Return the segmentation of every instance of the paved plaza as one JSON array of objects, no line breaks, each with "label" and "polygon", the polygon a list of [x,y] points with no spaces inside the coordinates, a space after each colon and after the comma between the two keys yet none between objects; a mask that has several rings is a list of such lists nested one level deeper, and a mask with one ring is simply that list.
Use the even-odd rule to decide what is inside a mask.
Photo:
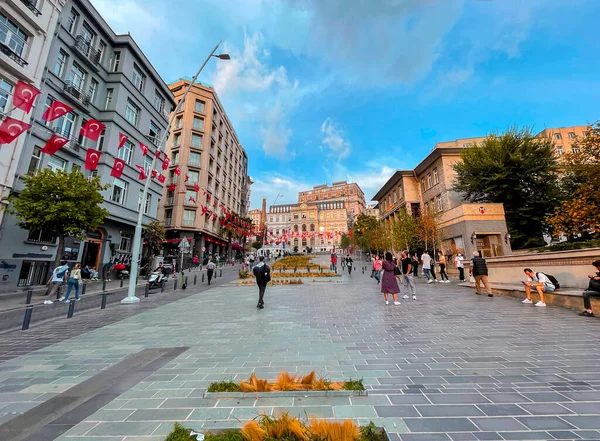
[{"label": "paved plaza", "polygon": [[[305,279],[305,285],[268,287],[265,310],[256,310],[257,288],[226,283],[182,299],[124,316],[121,321],[109,320],[106,313],[118,315],[120,309],[144,307],[140,305],[111,305],[110,309],[86,312],[68,321],[49,322],[24,332],[17,331],[0,335],[3,340],[19,341],[24,354],[0,363],[0,439],[82,441],[162,441],[176,420],[193,429],[235,428],[258,414],[288,412],[304,418],[312,416],[334,419],[350,418],[362,424],[371,421],[387,428],[394,441],[600,439],[600,320],[578,317],[573,311],[561,308],[524,306],[513,298],[476,296],[471,289],[449,284],[418,284],[418,300],[403,300],[400,306],[386,306],[375,282],[360,270],[365,263],[357,262],[355,273],[334,279]],[[251,373],[272,379],[282,370],[303,374],[314,370],[332,380],[363,378],[369,395],[361,397],[294,397],[211,399],[202,397],[210,382],[224,379],[245,380]],[[68,325],[70,338],[51,341],[53,335]],[[27,354],[27,346],[44,338],[48,345]],[[25,422],[31,426],[27,435],[15,435],[15,427]]]}]

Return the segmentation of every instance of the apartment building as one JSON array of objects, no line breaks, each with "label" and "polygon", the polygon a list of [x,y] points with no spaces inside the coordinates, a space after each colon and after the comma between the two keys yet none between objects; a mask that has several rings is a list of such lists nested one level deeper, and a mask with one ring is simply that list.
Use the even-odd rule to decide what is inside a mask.
[{"label": "apartment building", "polygon": [[366,207],[365,211],[364,213],[369,216],[372,216],[378,219],[379,219],[380,215],[380,212],[378,208],[377,209],[377,204],[368,204]]},{"label": "apartment building", "polygon": [[[175,118],[174,126],[167,147],[170,163],[168,170],[168,184],[176,184],[176,189],[170,191],[166,185],[160,209],[160,218],[164,221],[169,239],[192,238],[192,252],[201,253],[224,254],[229,251],[228,240],[220,235],[221,229],[218,218],[225,210],[243,216],[247,215],[250,180],[248,176],[248,158],[224,109],[213,88],[196,82],[187,96],[185,102]],[[176,101],[181,99],[192,79],[183,78],[169,85]],[[176,169],[181,170],[181,175],[176,175]]]},{"label": "apartment building", "polygon": [[294,204],[280,204],[270,206],[266,216],[266,231],[267,229],[266,241],[263,247],[265,253],[276,254],[280,252],[289,251],[290,240],[284,241],[282,236],[288,235],[292,228],[291,217],[292,208],[296,205]]},{"label": "apartment building", "polygon": [[559,157],[566,153],[573,151],[572,144],[578,138],[585,137],[590,126],[575,126],[569,127],[549,128],[545,129],[538,134],[539,137],[550,138],[553,142],[556,148],[556,152]]},{"label": "apartment building", "polygon": [[[32,116],[19,109],[13,109],[12,100],[16,85],[19,80],[34,86],[39,89],[41,84],[49,53],[53,35],[56,29],[60,13],[66,0],[5,0],[0,3],[0,118],[9,113],[12,118],[29,123]],[[0,157],[0,204],[5,205],[6,198],[12,190],[15,176],[17,172],[18,160],[22,153],[25,135],[21,136],[11,143],[2,145],[2,153]],[[0,205],[0,229],[4,212]]]},{"label": "apartment building", "polygon": [[[33,127],[24,138],[23,152],[18,160],[17,175],[22,176],[43,168],[69,170],[80,170],[87,176],[100,176],[102,183],[111,185],[103,194],[105,201],[103,205],[110,213],[104,224],[95,231],[88,232],[85,241],[67,238],[63,258],[69,261],[100,268],[107,262],[121,262],[127,264],[131,261],[133,236],[139,210],[144,210],[143,225],[157,218],[157,207],[162,194],[162,185],[153,179],[146,200],[141,200],[144,181],[139,180],[137,165],[144,167],[148,174],[161,135],[167,130],[169,112],[174,106],[174,99],[168,87],[130,35],[116,35],[88,0],[69,0],[62,10],[56,34],[52,42],[41,85],[42,92],[33,111]],[[39,231],[26,231],[19,228],[14,217],[6,215],[4,221],[0,246],[7,261],[15,265],[17,277],[9,277],[9,286],[21,286],[44,283],[56,253],[56,238]],[[95,119],[105,124],[105,129],[97,142],[79,136],[80,128],[88,119]],[[49,123],[41,120],[41,115],[56,100],[72,106],[73,111]],[[54,155],[41,154],[41,149],[54,133],[70,140]],[[94,148],[102,152],[96,172],[84,171],[84,165],[87,148]],[[125,161],[126,165],[121,178],[110,177],[115,157]],[[23,187],[22,180],[18,178],[14,184],[16,193]],[[120,148],[119,134],[127,135],[126,143]],[[146,156],[140,147],[142,143],[151,147]]]}]

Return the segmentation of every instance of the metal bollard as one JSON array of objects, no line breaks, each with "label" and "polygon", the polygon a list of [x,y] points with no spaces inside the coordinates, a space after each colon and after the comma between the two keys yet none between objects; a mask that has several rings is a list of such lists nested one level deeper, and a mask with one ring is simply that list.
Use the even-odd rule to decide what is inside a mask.
[{"label": "metal bollard", "polygon": [[149,294],[149,286],[148,282],[145,286],[144,298],[145,297],[147,298]]},{"label": "metal bollard", "polygon": [[30,328],[29,327],[31,319],[33,307],[33,305],[27,305],[26,309],[23,323],[22,328],[22,330],[26,330]]},{"label": "metal bollard", "polygon": [[177,290],[177,278],[175,278],[174,283],[174,290]]},{"label": "metal bollard", "polygon": [[204,273],[202,273],[201,283],[204,283]]},{"label": "metal bollard", "polygon": [[221,268],[219,277],[222,277],[222,270]]},{"label": "metal bollard", "polygon": [[72,318],[73,316],[75,305],[75,300],[70,300],[68,312],[67,318]]},{"label": "metal bollard", "polygon": [[32,296],[33,294],[33,290],[28,290],[27,292],[26,305],[32,304],[31,303]]},{"label": "metal bollard", "polygon": [[87,285],[85,282],[82,286],[82,290],[81,295],[84,295],[86,293]]},{"label": "metal bollard", "polygon": [[363,266],[362,268],[362,274],[366,273],[365,272],[365,270]]},{"label": "metal bollard", "polygon": [[103,281],[102,287],[102,291],[106,291],[106,284],[107,282],[105,278]]},{"label": "metal bollard", "polygon": [[101,309],[105,309],[106,307],[108,293],[104,293],[102,294]]},{"label": "metal bollard", "polygon": [[123,286],[124,279],[121,279],[120,282],[120,288],[124,287]]},{"label": "metal bollard", "polygon": [[165,281],[163,280],[161,284],[161,293],[164,293],[165,287]]},{"label": "metal bollard", "polygon": [[196,285],[197,277],[196,273],[194,276],[194,280],[193,284]]}]

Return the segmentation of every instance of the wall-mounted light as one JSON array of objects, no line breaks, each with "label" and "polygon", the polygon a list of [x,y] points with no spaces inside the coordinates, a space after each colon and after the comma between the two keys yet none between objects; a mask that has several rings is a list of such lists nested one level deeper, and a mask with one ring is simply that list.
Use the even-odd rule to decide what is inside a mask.
[{"label": "wall-mounted light", "polygon": [[507,243],[508,244],[511,238],[511,236],[508,232],[504,235],[505,243]]},{"label": "wall-mounted light", "polygon": [[471,238],[471,243],[474,244],[476,240],[477,236],[475,232],[473,232],[470,238]]}]

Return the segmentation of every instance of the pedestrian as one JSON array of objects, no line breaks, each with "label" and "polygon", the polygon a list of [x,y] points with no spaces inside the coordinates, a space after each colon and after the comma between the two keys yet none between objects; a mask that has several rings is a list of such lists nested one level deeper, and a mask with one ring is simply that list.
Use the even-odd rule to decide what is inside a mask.
[{"label": "pedestrian", "polygon": [[434,251],[430,250],[427,252],[430,257],[431,261],[431,263],[430,270],[432,279],[437,283],[439,282],[437,279],[435,271],[435,263],[436,265],[435,259],[435,255]]},{"label": "pedestrian", "polygon": [[465,281],[464,272],[464,263],[463,265],[464,258],[461,252],[459,252],[454,259],[455,266],[459,272],[459,279],[462,283],[463,282]]},{"label": "pedestrian", "polygon": [[336,272],[337,274],[337,256],[334,252],[331,256],[331,267],[332,271]]},{"label": "pedestrian", "polygon": [[446,272],[446,258],[443,253],[442,251],[438,251],[438,261],[436,262],[440,267],[440,271],[441,283],[450,283],[448,276]]},{"label": "pedestrian", "polygon": [[579,316],[594,317],[594,314],[591,305],[590,297],[600,297],[600,260],[597,260],[591,263],[595,267],[596,271],[595,276],[594,274],[588,275],[589,281],[588,287],[583,293],[584,306],[585,310],[578,314]]},{"label": "pedestrian", "polygon": [[409,296],[409,290],[412,294],[412,299],[415,300],[417,299],[416,294],[416,287],[413,280],[412,264],[412,260],[409,256],[406,250],[402,252],[401,268],[402,276],[402,282],[404,290],[404,294],[403,298],[408,300]]},{"label": "pedestrian", "polygon": [[375,279],[376,279],[378,284],[380,284],[381,278],[382,262],[379,256],[377,254],[374,258],[373,265],[372,263],[373,271],[373,275]]},{"label": "pedestrian", "polygon": [[91,277],[91,272],[90,267],[89,265],[85,265],[85,267],[81,268],[81,279],[84,280],[89,280]]},{"label": "pedestrian", "polygon": [[53,304],[52,297],[57,291],[60,292],[60,289],[68,279],[69,267],[66,261],[62,260],[59,266],[54,269],[50,278],[47,283],[49,285],[49,289],[46,295],[50,297],[44,301],[44,304]]},{"label": "pedestrian", "polygon": [[418,271],[419,263],[419,259],[416,252],[412,254],[412,260],[411,265],[412,263],[412,269],[414,278],[418,278]]},{"label": "pedestrian", "polygon": [[383,274],[381,284],[381,292],[384,294],[385,304],[389,306],[389,294],[393,295],[394,305],[400,305],[400,302],[398,302],[397,295],[400,291],[397,281],[395,271],[396,267],[393,262],[393,257],[390,252],[386,252],[385,256],[385,260],[382,264]]},{"label": "pedestrian", "polygon": [[348,274],[351,275],[353,264],[353,260],[350,256],[349,254],[348,254],[345,259],[345,262],[348,269]]},{"label": "pedestrian", "polygon": [[196,269],[199,265],[199,259],[197,255],[195,255],[192,260],[193,265]]},{"label": "pedestrian", "polygon": [[424,274],[427,279],[427,283],[432,283],[433,281],[431,274],[431,264],[432,260],[431,257],[426,250],[425,250],[421,256],[421,261],[422,267]]},{"label": "pedestrian", "polygon": [[470,274],[474,277],[475,281],[475,287],[477,295],[481,295],[481,282],[484,285],[489,297],[493,297],[493,296],[488,280],[488,271],[486,261],[480,256],[478,251],[474,251],[473,256],[469,270]]},{"label": "pedestrian", "polygon": [[216,266],[210,257],[208,263],[206,267],[207,269],[207,273],[208,285],[212,284],[211,283],[211,280],[213,276]]},{"label": "pedestrian", "polygon": [[104,264],[103,269],[103,274],[104,280],[108,281],[109,283],[111,280],[111,274],[112,262],[109,260],[108,262]]},{"label": "pedestrian", "polygon": [[531,295],[531,287],[535,288],[540,298],[540,300],[534,306],[541,307],[547,306],[544,299],[544,292],[549,293],[555,291],[556,287],[548,277],[542,272],[535,273],[529,268],[525,268],[524,272],[528,277],[527,281],[521,282],[524,284],[527,298],[522,301],[523,304],[532,304]]},{"label": "pedestrian", "polygon": [[259,297],[257,305],[258,309],[264,309],[264,296],[267,284],[271,279],[270,273],[270,269],[268,265],[264,263],[264,257],[260,255],[259,259],[259,263],[253,268],[253,273],[256,279],[257,284],[259,289]]},{"label": "pedestrian", "polygon": [[80,300],[79,295],[79,285],[81,281],[81,267],[79,263],[77,263],[72,270],[68,279],[68,288],[64,298],[60,299],[65,303],[69,303],[69,296],[71,292],[72,288],[75,288],[75,300],[78,301]]}]

